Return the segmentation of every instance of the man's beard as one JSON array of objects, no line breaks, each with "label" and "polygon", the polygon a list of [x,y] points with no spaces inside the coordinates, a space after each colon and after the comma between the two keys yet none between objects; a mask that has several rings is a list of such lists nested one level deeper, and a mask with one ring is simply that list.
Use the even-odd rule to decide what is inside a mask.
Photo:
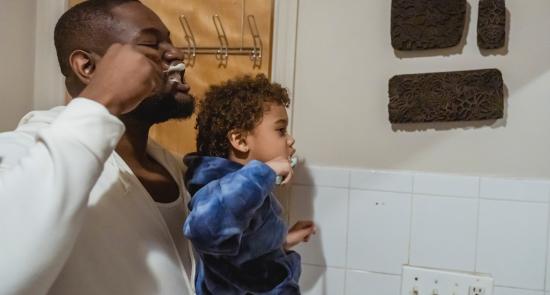
[{"label": "man's beard", "polygon": [[151,125],[165,122],[172,119],[185,119],[190,117],[193,113],[195,109],[195,98],[189,94],[185,94],[185,99],[176,99],[173,94],[161,94],[149,97],[143,100],[141,104],[128,114],[128,115],[142,122],[150,123]]}]

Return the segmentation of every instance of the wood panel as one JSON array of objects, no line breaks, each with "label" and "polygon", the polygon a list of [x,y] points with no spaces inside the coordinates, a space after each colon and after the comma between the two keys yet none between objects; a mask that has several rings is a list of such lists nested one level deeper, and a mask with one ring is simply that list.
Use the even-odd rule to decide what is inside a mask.
[{"label": "wood panel", "polygon": [[[271,64],[273,17],[273,0],[183,0],[179,1],[169,0],[142,0],[142,2],[157,13],[171,32],[173,42],[176,46],[183,47],[187,45],[179,20],[180,15],[186,15],[194,35],[197,46],[218,46],[219,44],[215,27],[211,17],[215,14],[220,15],[230,47],[251,46],[253,42],[246,17],[243,24],[243,11],[245,16],[251,14],[255,16],[258,29],[263,45],[263,58],[261,67],[254,69],[253,64],[248,56],[230,56],[226,67],[219,67],[216,58],[212,55],[198,55],[194,65],[186,70],[186,79],[191,87],[191,92],[200,100],[209,86],[239,75],[263,73],[269,76]],[[156,141],[171,151],[179,155],[195,151],[195,116],[189,120],[168,122],[154,126],[150,134]],[[72,6],[83,0],[69,0]],[[244,39],[240,40],[243,32]]]}]

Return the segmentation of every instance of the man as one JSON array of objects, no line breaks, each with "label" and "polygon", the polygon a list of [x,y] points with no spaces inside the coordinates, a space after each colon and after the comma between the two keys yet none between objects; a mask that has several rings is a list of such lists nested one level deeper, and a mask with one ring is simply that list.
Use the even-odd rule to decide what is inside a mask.
[{"label": "man", "polygon": [[55,41],[61,69],[66,78],[66,86],[73,99],[66,108],[62,107],[43,112],[33,112],[26,116],[15,131],[0,135],[0,202],[4,212],[0,216],[0,234],[2,241],[0,252],[0,294],[193,294],[194,263],[191,250],[180,230],[186,216],[187,193],[182,182],[183,165],[166,151],[148,139],[149,128],[154,124],[175,118],[187,118],[193,113],[194,102],[181,70],[165,72],[170,66],[180,63],[182,55],[171,43],[168,31],[156,14],[136,0],[90,0],[73,7],[60,18],[55,31]]}]

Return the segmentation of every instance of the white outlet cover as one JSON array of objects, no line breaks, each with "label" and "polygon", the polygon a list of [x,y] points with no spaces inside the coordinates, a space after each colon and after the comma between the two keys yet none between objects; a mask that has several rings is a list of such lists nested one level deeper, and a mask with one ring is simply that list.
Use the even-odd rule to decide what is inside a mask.
[{"label": "white outlet cover", "polygon": [[478,294],[487,295],[493,295],[494,280],[490,275],[485,274],[447,270],[419,267],[403,265],[403,274],[401,294],[404,295],[468,295],[472,287],[483,291]]}]

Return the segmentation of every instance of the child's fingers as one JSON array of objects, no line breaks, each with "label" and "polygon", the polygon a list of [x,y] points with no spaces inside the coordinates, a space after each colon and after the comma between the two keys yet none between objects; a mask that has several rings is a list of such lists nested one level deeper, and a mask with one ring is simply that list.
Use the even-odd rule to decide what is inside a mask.
[{"label": "child's fingers", "polygon": [[302,229],[297,229],[291,232],[292,235],[296,237],[300,240],[303,240],[307,238],[313,234],[313,229],[311,228],[304,228]]},{"label": "child's fingers", "polygon": [[279,184],[286,184],[292,177],[293,176],[288,174],[292,172],[292,170],[289,159],[282,157],[278,157],[265,163],[267,165],[274,171],[275,171],[276,175],[282,177],[283,181]]},{"label": "child's fingers", "polygon": [[287,185],[285,184],[289,183],[293,176],[293,171],[291,167],[288,173],[284,178],[281,184],[282,185]]},{"label": "child's fingers", "polygon": [[302,220],[297,222],[291,227],[291,231],[293,229],[302,229],[310,227],[314,227],[314,225],[313,221],[307,220]]},{"label": "child's fingers", "polygon": [[316,228],[312,221],[299,221],[293,225],[289,230],[285,244],[284,248],[288,250],[302,242],[308,242],[313,234],[315,234]]}]

